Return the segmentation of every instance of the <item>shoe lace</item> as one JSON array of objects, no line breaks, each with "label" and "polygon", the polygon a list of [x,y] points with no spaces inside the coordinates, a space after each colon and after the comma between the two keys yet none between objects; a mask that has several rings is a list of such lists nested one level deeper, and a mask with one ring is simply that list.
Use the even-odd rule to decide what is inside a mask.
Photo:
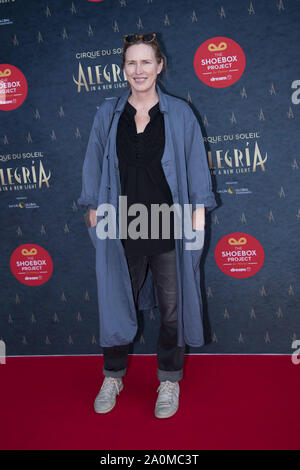
[{"label": "shoe lace", "polygon": [[119,393],[120,385],[118,381],[115,378],[109,377],[105,379],[101,388],[101,394],[103,398],[109,397],[110,396],[112,391],[113,391],[115,387],[117,391],[117,393]]},{"label": "shoe lace", "polygon": [[[168,381],[162,381],[160,385],[156,391],[160,391],[158,400],[160,404],[167,404],[171,402],[172,401],[172,397],[174,392],[178,395],[177,390],[176,383]],[[164,399],[161,398],[163,397]]]}]

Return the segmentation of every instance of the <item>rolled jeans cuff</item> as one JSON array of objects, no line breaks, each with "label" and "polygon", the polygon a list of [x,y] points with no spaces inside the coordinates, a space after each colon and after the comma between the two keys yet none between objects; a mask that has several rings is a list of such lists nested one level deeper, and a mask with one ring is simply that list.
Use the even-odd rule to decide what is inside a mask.
[{"label": "rolled jeans cuff", "polygon": [[103,375],[107,377],[119,378],[123,377],[126,373],[126,368],[116,371],[104,369],[106,368],[103,365]]},{"label": "rolled jeans cuff", "polygon": [[160,369],[157,369],[157,376],[159,381],[164,381],[169,380],[167,381],[175,382],[181,380],[183,377],[183,369],[173,371],[169,371]]}]

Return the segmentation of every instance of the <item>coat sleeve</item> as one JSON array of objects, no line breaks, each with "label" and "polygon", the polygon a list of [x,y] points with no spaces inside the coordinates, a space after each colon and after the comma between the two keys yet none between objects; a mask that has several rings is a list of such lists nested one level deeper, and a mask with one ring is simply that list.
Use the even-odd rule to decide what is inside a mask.
[{"label": "coat sleeve", "polygon": [[196,117],[190,107],[187,112],[185,138],[185,149],[187,173],[188,185],[190,201],[192,205],[192,210],[195,210],[197,204],[203,204],[208,212],[217,207],[215,196],[212,190],[211,176],[209,170],[204,142],[200,126]]},{"label": "coat sleeve", "polygon": [[104,109],[104,104],[101,104],[95,115],[90,133],[82,170],[82,188],[80,197],[77,201],[80,206],[91,208],[96,210],[98,205],[98,196],[101,180],[103,159],[105,147],[105,131],[103,127],[103,121],[102,117]]}]

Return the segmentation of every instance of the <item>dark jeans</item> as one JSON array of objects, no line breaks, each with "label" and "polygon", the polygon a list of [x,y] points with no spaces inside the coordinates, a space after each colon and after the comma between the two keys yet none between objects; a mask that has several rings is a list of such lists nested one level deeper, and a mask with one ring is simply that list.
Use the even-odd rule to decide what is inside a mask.
[{"label": "dark jeans", "polygon": [[[157,358],[158,364],[157,375],[159,380],[180,381],[183,376],[183,368],[185,347],[181,347],[177,346],[177,287],[176,264],[176,249],[165,253],[154,255],[126,255],[127,260],[132,283],[133,292],[136,305],[139,292],[145,280],[149,263],[152,275],[157,291],[159,312],[161,316],[160,321],[160,328],[157,346]],[[110,377],[121,377],[125,375],[126,371],[129,344],[111,347],[103,347],[104,360],[103,375]]]}]

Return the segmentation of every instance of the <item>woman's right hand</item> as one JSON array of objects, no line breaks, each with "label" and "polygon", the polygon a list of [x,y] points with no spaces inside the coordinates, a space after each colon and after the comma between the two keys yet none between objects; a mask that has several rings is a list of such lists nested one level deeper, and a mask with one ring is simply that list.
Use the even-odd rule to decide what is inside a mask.
[{"label": "woman's right hand", "polygon": [[91,209],[90,207],[88,215],[89,225],[91,227],[98,225],[97,224],[97,210]]}]

